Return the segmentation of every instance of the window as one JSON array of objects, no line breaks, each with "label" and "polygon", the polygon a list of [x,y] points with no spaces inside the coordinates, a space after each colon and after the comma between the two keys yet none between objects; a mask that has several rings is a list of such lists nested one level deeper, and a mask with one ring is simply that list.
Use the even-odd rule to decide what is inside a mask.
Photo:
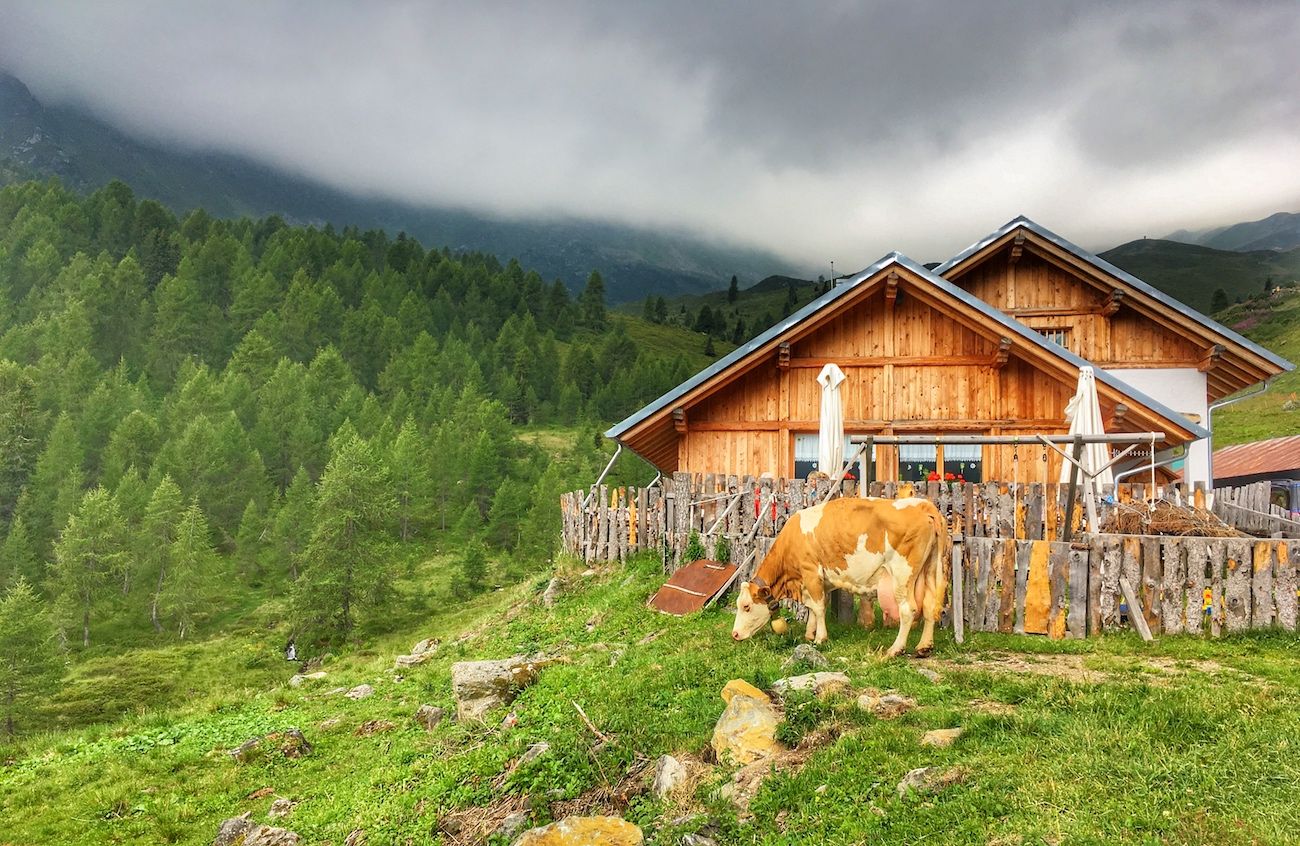
[{"label": "window", "polygon": [[[795,463],[794,474],[796,478],[806,479],[810,473],[817,470],[819,442],[819,435],[815,433],[795,434]],[[844,457],[846,461],[855,448],[846,433],[844,440]],[[850,470],[850,476],[855,479],[859,476],[859,469]],[[873,444],[872,451],[872,461],[875,461],[875,448]]]},{"label": "window", "polygon": [[1055,327],[1051,328],[1038,328],[1034,330],[1048,340],[1068,349],[1070,346],[1070,340],[1071,334],[1069,328],[1064,328]]},{"label": "window", "polygon": [[899,452],[899,481],[925,481],[929,473],[937,469],[937,447],[932,444],[902,444],[898,446]]},{"label": "window", "polygon": [[982,446],[975,444],[950,444],[939,446],[932,444],[905,444],[899,446],[899,481],[925,482],[931,472],[937,472],[942,476],[949,473],[961,477],[968,482],[982,482]]},{"label": "window", "polygon": [[960,476],[967,482],[982,482],[982,447],[977,444],[950,444],[943,446],[943,472]]}]

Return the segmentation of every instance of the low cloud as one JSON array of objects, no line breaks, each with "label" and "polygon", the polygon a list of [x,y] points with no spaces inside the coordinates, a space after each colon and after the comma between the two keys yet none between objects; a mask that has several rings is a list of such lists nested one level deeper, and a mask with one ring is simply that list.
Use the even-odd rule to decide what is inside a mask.
[{"label": "low cloud", "polygon": [[1103,248],[1129,238],[1300,209],[1300,16],[1292,3],[1235,2],[1061,3],[665,3],[179,3],[154,1],[108,4],[0,2],[0,62],[48,102],[80,104],[128,131],[182,145],[240,153],[354,192],[514,216],[576,216],[687,230],[700,235],[760,245],[812,266],[851,269],[896,248],[923,260],[943,258],[1021,212],[1089,247]]}]

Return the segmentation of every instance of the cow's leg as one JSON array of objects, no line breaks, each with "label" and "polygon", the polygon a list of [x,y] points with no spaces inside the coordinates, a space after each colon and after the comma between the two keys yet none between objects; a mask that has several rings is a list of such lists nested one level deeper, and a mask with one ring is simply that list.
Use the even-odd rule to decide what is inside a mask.
[{"label": "cow's leg", "polygon": [[824,643],[828,638],[825,621],[825,590],[818,585],[811,588],[805,588],[803,595],[803,602],[809,611],[809,619],[805,634],[805,638],[817,644]]},{"label": "cow's leg", "polygon": [[899,631],[894,642],[886,653],[886,657],[894,657],[900,654],[905,650],[907,641],[914,618],[913,601],[911,597],[904,596],[898,598]]},{"label": "cow's leg", "polygon": [[875,608],[876,602],[875,595],[869,592],[858,595],[858,605],[857,618],[860,626],[866,630],[871,630],[875,628]]},{"label": "cow's leg", "polygon": [[932,554],[930,563],[922,577],[917,580],[917,605],[922,613],[924,622],[922,634],[915,653],[919,657],[924,657],[932,651],[935,626],[942,615],[945,593],[943,562],[937,547]]}]

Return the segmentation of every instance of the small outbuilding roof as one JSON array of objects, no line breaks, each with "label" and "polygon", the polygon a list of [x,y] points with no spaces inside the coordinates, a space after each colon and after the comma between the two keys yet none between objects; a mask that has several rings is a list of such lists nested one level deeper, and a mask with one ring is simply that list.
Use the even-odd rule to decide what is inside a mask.
[{"label": "small outbuilding roof", "polygon": [[1213,454],[1213,466],[1215,478],[1222,479],[1290,472],[1300,469],[1300,434],[1247,443],[1232,445],[1215,450]]}]

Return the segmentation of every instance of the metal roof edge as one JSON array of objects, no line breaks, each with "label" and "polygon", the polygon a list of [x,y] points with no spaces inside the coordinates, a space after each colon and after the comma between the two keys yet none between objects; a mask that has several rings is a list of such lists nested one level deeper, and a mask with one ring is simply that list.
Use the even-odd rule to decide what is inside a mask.
[{"label": "metal roof edge", "polygon": [[1025,216],[1020,215],[935,268],[933,273],[941,275],[1018,227],[1023,227],[1108,274],[1135,288],[1162,303],[1185,314],[1203,326],[1248,349],[1286,371],[1295,370],[1295,364],[1252,341],[1182,302],[1096,255],[1082,248]]}]

